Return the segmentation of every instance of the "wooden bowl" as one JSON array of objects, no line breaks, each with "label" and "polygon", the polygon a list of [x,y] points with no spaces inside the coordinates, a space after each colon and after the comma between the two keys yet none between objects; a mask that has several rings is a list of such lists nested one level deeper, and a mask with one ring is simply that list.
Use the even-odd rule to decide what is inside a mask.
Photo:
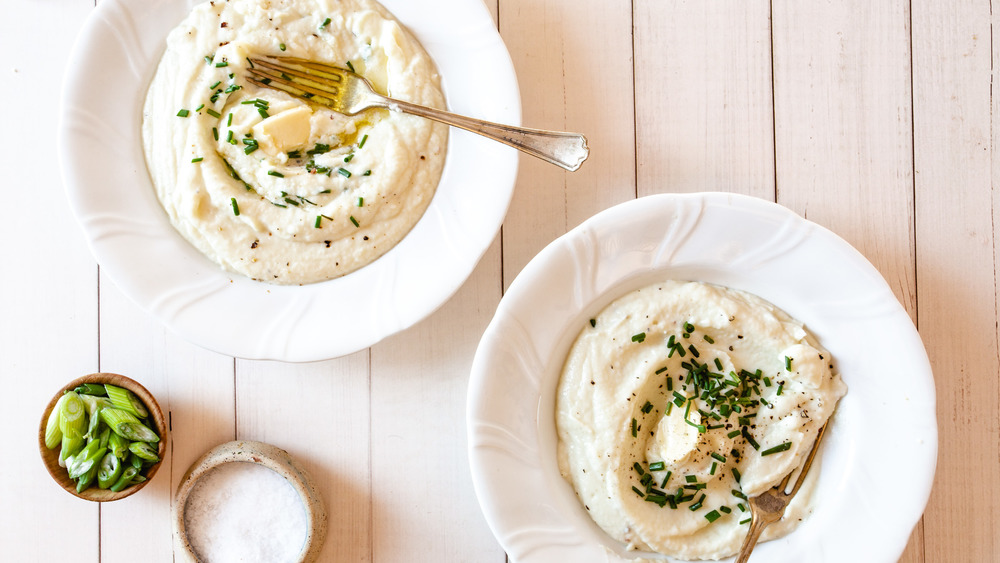
[{"label": "wooden bowl", "polygon": [[[93,373],[70,381],[55,394],[48,404],[41,418],[38,436],[40,453],[46,469],[55,481],[64,489],[75,496],[89,501],[102,502],[115,501],[129,496],[137,492],[150,482],[157,472],[165,457],[168,438],[168,431],[166,421],[159,405],[151,393],[139,383],[122,375],[111,373]],[[139,398],[149,411],[149,416],[146,421],[159,436],[158,449],[159,462],[147,468],[144,482],[131,485],[118,492],[114,492],[109,489],[101,489],[94,485],[79,493],[76,489],[76,482],[69,478],[67,470],[59,465],[59,455],[61,448],[48,449],[45,445],[45,430],[50,413],[63,393],[85,383],[110,384],[129,390]]]}]

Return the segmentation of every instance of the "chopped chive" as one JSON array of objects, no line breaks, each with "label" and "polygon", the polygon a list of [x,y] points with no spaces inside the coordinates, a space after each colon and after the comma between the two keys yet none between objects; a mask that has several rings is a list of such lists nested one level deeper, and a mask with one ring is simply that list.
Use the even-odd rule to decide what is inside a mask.
[{"label": "chopped chive", "polygon": [[733,489],[732,488],[731,493],[734,497],[736,497],[744,500],[748,500],[745,494],[740,491]]},{"label": "chopped chive", "polygon": [[210,109],[206,109],[206,113],[207,113],[213,117],[217,118],[221,118],[221,114],[220,114],[216,111],[214,109],[208,108]]},{"label": "chopped chive", "polygon": [[656,471],[663,470],[665,467],[665,462],[661,461],[657,461],[659,462],[650,463],[649,466],[649,470],[652,471]]},{"label": "chopped chive", "polygon": [[212,64],[214,56],[215,55],[206,55],[204,58],[206,64]]},{"label": "chopped chive", "polygon": [[301,151],[298,150],[288,151],[287,155],[289,159],[297,159],[301,157]]},{"label": "chopped chive", "polygon": [[338,168],[338,173],[346,178],[350,178],[352,174],[351,173],[351,172],[341,167],[342,168]]},{"label": "chopped chive", "polygon": [[792,358],[787,356],[785,356],[785,367],[786,371],[791,371]]},{"label": "chopped chive", "polygon": [[723,366],[720,359],[715,357],[714,362],[717,368],[720,372],[723,370]]},{"label": "chopped chive", "polygon": [[364,134],[362,138],[358,145],[358,149],[363,148],[368,138],[368,134]]},{"label": "chopped chive", "polygon": [[215,127],[212,128],[213,134],[213,136],[216,141],[220,140],[219,139],[218,129]]},{"label": "chopped chive", "polygon": [[747,518],[739,522],[740,526],[741,525],[751,522],[751,518]]},{"label": "chopped chive", "polygon": [[707,495],[703,494],[702,495],[698,501],[693,504],[689,506],[689,510],[694,511],[698,510],[699,509],[703,506],[703,502]]},{"label": "chopped chive", "polygon": [[654,373],[657,375],[661,374],[667,370],[667,367],[664,366],[656,370]]},{"label": "chopped chive", "polygon": [[756,450],[760,450],[760,445],[753,437],[749,432],[745,426],[741,428],[741,433],[750,445]]},{"label": "chopped chive", "polygon": [[714,344],[715,342],[713,338],[706,334],[702,336],[704,340],[711,344]]},{"label": "chopped chive", "polygon": [[231,197],[231,205],[235,216],[239,216],[240,212],[237,201],[236,200],[234,196],[232,199]]},{"label": "chopped chive", "polygon": [[248,155],[252,153],[258,149],[260,147],[256,144],[245,146],[244,153]]},{"label": "chopped chive", "polygon": [[367,170],[361,175],[366,176],[371,176],[372,172],[372,170]]},{"label": "chopped chive", "polygon": [[346,65],[351,72],[356,72],[355,68],[354,67],[350,60],[346,61]]},{"label": "chopped chive", "polygon": [[693,324],[689,323],[685,323],[683,329],[684,327],[684,332],[689,334],[694,332],[695,328]]},{"label": "chopped chive", "polygon": [[779,384],[778,387],[775,394],[779,396],[782,395],[783,387],[784,383],[783,382]]},{"label": "chopped chive", "polygon": [[642,343],[644,341],[646,336],[645,332],[641,332],[637,334],[636,334],[631,337],[632,342]]},{"label": "chopped chive", "polygon": [[191,160],[192,163],[195,163],[203,161],[203,157],[196,157]]},{"label": "chopped chive", "polygon": [[243,87],[237,84],[231,84],[222,92],[228,94],[233,92],[242,88]]},{"label": "chopped chive", "polygon": [[738,503],[737,506],[741,512],[746,512],[747,509],[743,503]]},{"label": "chopped chive", "polygon": [[711,523],[717,520],[722,517],[721,516],[720,514],[717,510],[713,510],[711,511],[705,515],[705,518]]},{"label": "chopped chive", "polygon": [[358,197],[357,202],[357,207],[363,207],[364,203],[364,198],[362,197]]},{"label": "chopped chive", "polygon": [[315,220],[314,227],[316,228],[320,228],[321,226],[322,215],[317,215]]},{"label": "chopped chive", "polygon": [[346,156],[343,159],[345,163],[348,163],[353,159],[354,155],[355,154],[351,153]]},{"label": "chopped chive", "polygon": [[689,483],[697,483],[698,480],[696,475],[686,475],[685,477],[685,481]]},{"label": "chopped chive", "polygon": [[221,80],[220,80],[209,86],[208,89],[213,90],[218,86],[221,84]]},{"label": "chopped chive", "polygon": [[234,132],[233,130],[229,130],[227,134],[227,136],[226,141],[229,142],[233,141],[234,136]]},{"label": "chopped chive", "polygon": [[789,441],[765,450],[759,455],[766,456],[786,451],[790,449],[792,444]]},{"label": "chopped chive", "polygon": [[180,109],[176,115],[180,117],[188,117],[190,112],[186,109]]},{"label": "chopped chive", "polygon": [[261,107],[258,106],[257,109],[262,118],[266,119],[270,116],[269,115],[265,108]]},{"label": "chopped chive", "polygon": [[328,17],[323,20],[319,27],[321,29],[325,27],[331,23],[332,19]]},{"label": "chopped chive", "polygon": [[637,437],[638,428],[637,424],[637,420],[634,418],[632,418],[631,423],[631,434],[633,437]]},{"label": "chopped chive", "polygon": [[634,486],[632,486],[632,490],[639,496],[641,497],[645,497],[645,494],[636,487]]},{"label": "chopped chive", "polygon": [[633,470],[641,476],[645,474],[644,470],[639,462],[635,462],[633,465]]},{"label": "chopped chive", "polygon": [[717,467],[717,462],[713,461],[712,465],[710,469],[710,475],[715,475],[715,474]]},{"label": "chopped chive", "polygon": [[723,463],[727,462],[727,458],[723,455],[716,452],[711,452],[711,457]]},{"label": "chopped chive", "polygon": [[284,178],[283,174],[274,170],[269,170],[267,173],[268,175],[280,178]]},{"label": "chopped chive", "polygon": [[217,68],[226,67],[228,66],[228,61],[223,60],[215,64],[216,69]]},{"label": "chopped chive", "polygon": [[732,509],[730,507],[723,505],[724,506],[720,506],[719,510],[726,514],[732,513]]},{"label": "chopped chive", "polygon": [[696,358],[700,357],[700,354],[696,347],[693,344],[688,346],[688,348],[691,352],[694,357]]},{"label": "chopped chive", "polygon": [[282,51],[284,51],[286,50],[286,46],[285,43],[280,43],[279,45],[279,49]]},{"label": "chopped chive", "polygon": [[204,108],[204,104],[202,104],[197,107],[194,111],[197,112]]},{"label": "chopped chive", "polygon": [[358,221],[357,221],[355,217],[351,216],[349,218],[352,223],[353,223],[355,227],[359,227],[360,226]]},{"label": "chopped chive", "polygon": [[646,401],[642,407],[640,409],[643,414],[648,414],[653,408],[652,402]]},{"label": "chopped chive", "polygon": [[590,322],[591,327],[596,327],[596,319],[592,318],[591,318],[589,322]]}]

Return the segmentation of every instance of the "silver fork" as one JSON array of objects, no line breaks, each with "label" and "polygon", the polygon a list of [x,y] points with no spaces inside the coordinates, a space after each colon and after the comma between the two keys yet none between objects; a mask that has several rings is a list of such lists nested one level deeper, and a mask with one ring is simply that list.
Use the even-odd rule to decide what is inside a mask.
[{"label": "silver fork", "polygon": [[788,504],[802,485],[818,450],[828,424],[824,424],[820,429],[811,450],[800,470],[796,481],[791,491],[786,493],[786,488],[792,475],[797,473],[793,470],[776,486],[754,497],[747,499],[751,512],[751,521],[749,530],[735,563],[746,563],[762,532],[769,525],[779,520],[783,515]]},{"label": "silver fork", "polygon": [[476,133],[503,143],[570,171],[576,171],[590,154],[586,139],[582,134],[523,128],[489,122],[382,96],[376,93],[365,78],[349,70],[308,60],[281,57],[277,58],[251,58],[248,81],[258,86],[273,88],[348,115],[353,115],[368,108],[379,107],[421,116]]}]

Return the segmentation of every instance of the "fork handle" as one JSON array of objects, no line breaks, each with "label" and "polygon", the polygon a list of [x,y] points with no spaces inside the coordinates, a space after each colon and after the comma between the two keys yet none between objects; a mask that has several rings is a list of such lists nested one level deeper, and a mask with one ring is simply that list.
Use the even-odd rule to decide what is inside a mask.
[{"label": "fork handle", "polygon": [[748,560],[765,527],[770,523],[763,518],[759,518],[754,514],[746,537],[742,545],[735,563],[746,563]]},{"label": "fork handle", "polygon": [[392,111],[401,111],[430,119],[466,130],[506,144],[524,152],[570,171],[576,171],[590,154],[586,139],[582,134],[524,128],[500,124],[468,117],[403,101],[382,98],[384,107]]}]

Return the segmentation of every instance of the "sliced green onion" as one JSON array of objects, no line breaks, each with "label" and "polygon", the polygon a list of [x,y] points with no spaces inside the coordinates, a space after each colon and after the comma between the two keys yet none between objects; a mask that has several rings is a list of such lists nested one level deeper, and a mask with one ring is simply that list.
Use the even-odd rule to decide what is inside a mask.
[{"label": "sliced green onion", "polygon": [[147,462],[158,462],[160,459],[157,450],[148,443],[139,441],[129,443],[129,449],[134,455]]},{"label": "sliced green onion", "polygon": [[65,393],[58,400],[52,409],[47,420],[44,440],[45,446],[49,449],[53,449],[61,443],[63,435],[60,426],[60,412],[67,397]]},{"label": "sliced green onion", "polygon": [[100,411],[100,415],[104,421],[114,431],[130,441],[158,442],[159,438],[156,433],[144,424],[130,412],[115,408],[105,408]]},{"label": "sliced green onion", "polygon": [[107,392],[108,396],[115,408],[127,411],[140,418],[144,418],[149,416],[149,412],[138,398],[129,390],[110,384],[105,384],[105,388]]},{"label": "sliced green onion", "polygon": [[106,452],[100,463],[97,474],[98,486],[102,489],[107,489],[117,481],[124,469],[123,465],[117,456],[113,452]]}]

